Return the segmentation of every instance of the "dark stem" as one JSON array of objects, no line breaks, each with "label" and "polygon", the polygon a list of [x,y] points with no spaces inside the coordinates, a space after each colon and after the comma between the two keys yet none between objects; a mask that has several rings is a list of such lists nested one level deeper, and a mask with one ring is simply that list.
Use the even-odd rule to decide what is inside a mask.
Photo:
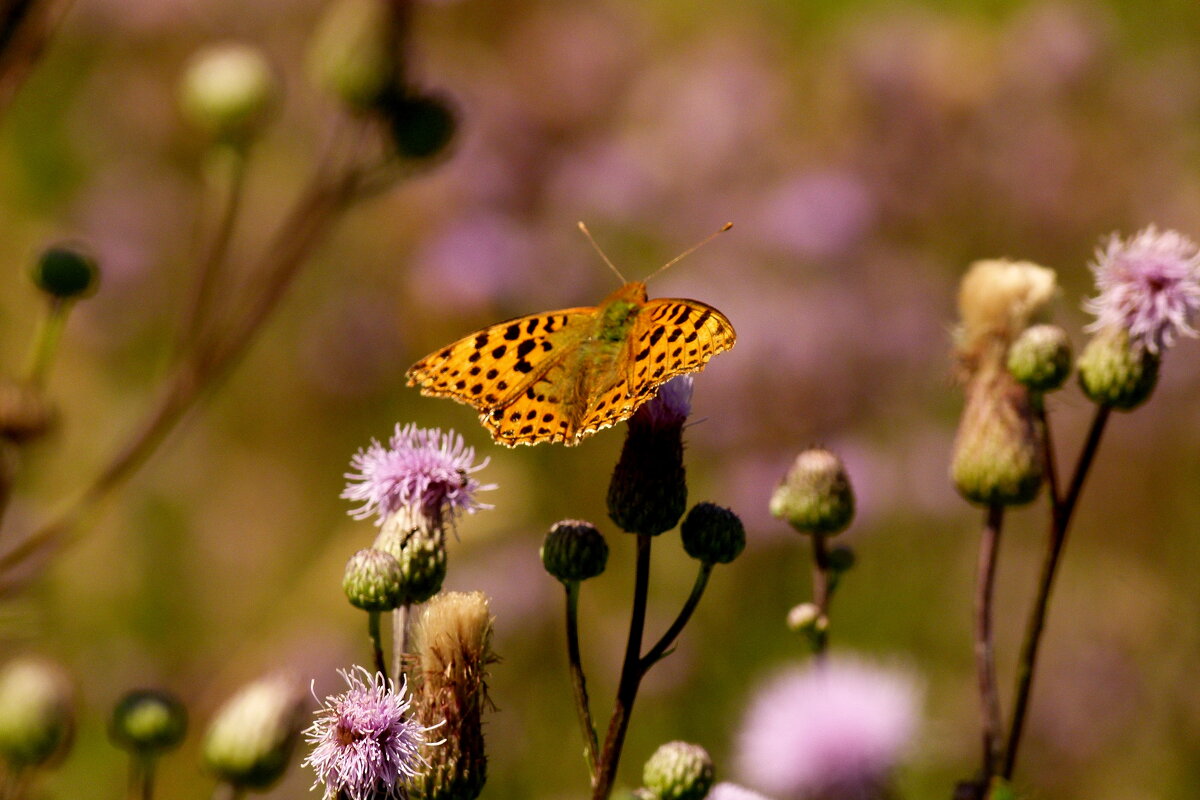
[{"label": "dark stem", "polygon": [[389,675],[383,649],[381,630],[381,611],[371,610],[368,614],[368,622],[369,636],[371,640],[374,664],[377,672],[381,674],[386,682]]},{"label": "dark stem", "polygon": [[404,673],[404,659],[408,646],[408,627],[411,604],[405,603],[392,612],[393,671],[398,681]]},{"label": "dark stem", "polygon": [[811,536],[813,551],[813,601],[818,610],[818,621],[812,636],[812,644],[815,658],[822,659],[828,644],[828,631],[827,624],[831,595],[831,572],[827,536],[814,532]]},{"label": "dark stem", "polygon": [[648,591],[651,548],[651,536],[638,533],[634,594],[628,639],[614,707],[598,768],[597,778],[593,787],[592,800],[607,800],[612,791],[620,756],[632,709],[642,675],[640,667],[640,652],[644,628]]},{"label": "dark stem", "polygon": [[993,631],[993,614],[994,586],[999,545],[1004,512],[1003,506],[993,504],[987,510],[980,546],[975,597],[975,654],[977,675],[982,711],[983,773],[987,782],[995,775],[1001,759],[1002,720],[995,665]]},{"label": "dark stem", "polygon": [[585,677],[580,654],[578,627],[578,601],[580,584],[577,580],[564,583],[566,594],[566,633],[569,665],[572,678],[576,708],[584,740],[585,756],[588,766],[590,779],[594,783],[597,777],[596,762],[598,747],[597,735],[591,715]]},{"label": "dark stem", "polygon": [[640,669],[643,675],[659,660],[668,654],[668,650],[689,620],[700,600],[705,589],[713,567],[711,563],[702,563],[690,594],[673,623],[657,642],[640,661]]},{"label": "dark stem", "polygon": [[1061,500],[1053,503],[1047,549],[1044,559],[1036,598],[1027,625],[1018,664],[1017,684],[1008,738],[1001,776],[1010,781],[1014,771],[1031,695],[1037,657],[1054,580],[1066,540],[1067,530],[1085,480],[1097,451],[1111,409],[1102,406],[1097,409],[1066,493]]}]

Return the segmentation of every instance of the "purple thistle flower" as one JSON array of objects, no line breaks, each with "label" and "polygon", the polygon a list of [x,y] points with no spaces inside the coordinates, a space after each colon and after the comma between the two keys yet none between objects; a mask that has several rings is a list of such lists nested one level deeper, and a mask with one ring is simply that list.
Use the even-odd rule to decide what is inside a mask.
[{"label": "purple thistle flower", "polygon": [[1086,330],[1121,329],[1127,331],[1131,347],[1159,354],[1171,346],[1179,335],[1197,336],[1193,324],[1200,309],[1200,251],[1190,239],[1174,231],[1159,232],[1152,224],[1126,241],[1114,233],[1102,248],[1098,248],[1092,269],[1096,277],[1098,296],[1085,302],[1085,309],[1098,317]]},{"label": "purple thistle flower", "polygon": [[722,782],[714,785],[704,800],[768,800],[763,795],[736,784],[728,782]]},{"label": "purple thistle flower", "polygon": [[393,683],[378,673],[373,675],[362,666],[339,671],[350,687],[345,693],[327,697],[314,722],[305,732],[307,742],[314,747],[303,763],[315,769],[316,777],[312,788],[323,785],[325,800],[344,796],[352,800],[365,800],[379,796],[391,798],[403,796],[403,787],[398,784],[418,775],[429,766],[418,750],[428,743],[426,734],[434,728],[422,727],[407,715],[411,702],[403,683],[397,691]]},{"label": "purple thistle flower", "polygon": [[871,798],[880,793],[916,730],[919,690],[912,675],[855,661],[835,658],[786,672],[767,684],[754,700],[744,722],[738,745],[740,769],[752,785],[785,800],[818,797]]},{"label": "purple thistle flower", "polygon": [[398,424],[386,448],[376,440],[351,458],[351,467],[358,471],[344,475],[350,481],[340,497],[363,502],[362,506],[349,513],[358,520],[377,514],[377,525],[402,509],[412,509],[439,527],[448,511],[451,521],[459,513],[492,508],[475,500],[475,492],[496,489],[495,484],[482,485],[469,475],[487,466],[489,459],[474,465],[475,448],[465,446],[463,438],[452,431],[444,433],[437,429],[421,429],[412,424],[402,427]]},{"label": "purple thistle flower", "polygon": [[639,407],[629,422],[634,425],[643,425],[656,430],[682,426],[690,414],[694,383],[693,375],[681,375],[666,382],[659,387],[654,397]]}]

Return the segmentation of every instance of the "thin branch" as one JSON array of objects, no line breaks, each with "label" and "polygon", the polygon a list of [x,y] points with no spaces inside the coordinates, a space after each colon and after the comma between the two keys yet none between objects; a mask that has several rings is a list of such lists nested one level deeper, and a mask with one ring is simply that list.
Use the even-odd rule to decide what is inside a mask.
[{"label": "thin branch", "polygon": [[673,623],[657,642],[640,661],[639,668],[643,675],[659,660],[664,657],[690,618],[702,597],[713,567],[712,563],[702,563],[690,594]]},{"label": "thin branch", "polygon": [[994,586],[999,545],[1004,512],[1003,506],[992,504],[987,510],[980,546],[975,599],[975,652],[977,676],[982,710],[983,771],[986,781],[995,775],[1001,759],[1002,719],[996,675],[992,621],[993,617]]},{"label": "thin branch", "polygon": [[586,686],[586,679],[581,660],[578,630],[578,601],[580,585],[579,581],[571,581],[564,584],[566,595],[566,634],[569,664],[571,673],[577,712],[584,740],[585,756],[588,766],[590,779],[594,783],[597,777],[597,754],[599,750],[597,736],[590,709],[590,704]]},{"label": "thin branch", "polygon": [[1014,772],[1029,705],[1040,642],[1044,628],[1050,596],[1066,539],[1069,524],[1100,442],[1106,424],[1112,410],[1101,405],[1097,410],[1078,460],[1067,493],[1053,506],[1047,549],[1043,564],[1036,597],[1027,626],[1018,665],[1017,687],[1014,697],[1014,704],[1001,774],[1006,780],[1010,780]]}]

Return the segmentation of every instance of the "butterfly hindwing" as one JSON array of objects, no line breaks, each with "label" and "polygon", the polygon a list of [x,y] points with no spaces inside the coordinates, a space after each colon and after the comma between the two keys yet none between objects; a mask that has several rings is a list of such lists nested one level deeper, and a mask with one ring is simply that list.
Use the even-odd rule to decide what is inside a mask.
[{"label": "butterfly hindwing", "polygon": [[415,364],[407,371],[408,384],[420,386],[422,394],[452,398],[483,411],[490,411],[514,401],[577,345],[594,315],[594,308],[581,307],[519,317],[487,327],[431,354]]}]

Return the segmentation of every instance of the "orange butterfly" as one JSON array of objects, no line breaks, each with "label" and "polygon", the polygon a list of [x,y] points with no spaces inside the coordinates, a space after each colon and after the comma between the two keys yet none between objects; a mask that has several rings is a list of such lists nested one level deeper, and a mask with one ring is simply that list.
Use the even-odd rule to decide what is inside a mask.
[{"label": "orange butterfly", "polygon": [[[646,281],[631,281],[616,290],[598,306],[571,308],[519,317],[484,328],[421,359],[407,371],[408,386],[420,386],[423,395],[448,397],[480,410],[480,420],[496,441],[507,446],[548,442],[575,445],[593,433],[629,418],[639,406],[653,397],[658,387],[675,376],[701,370],[711,357],[733,347],[737,335],[728,319],[718,309],[693,299],[647,298]],[[707,242],[712,236],[661,267],[665,269]]]}]

